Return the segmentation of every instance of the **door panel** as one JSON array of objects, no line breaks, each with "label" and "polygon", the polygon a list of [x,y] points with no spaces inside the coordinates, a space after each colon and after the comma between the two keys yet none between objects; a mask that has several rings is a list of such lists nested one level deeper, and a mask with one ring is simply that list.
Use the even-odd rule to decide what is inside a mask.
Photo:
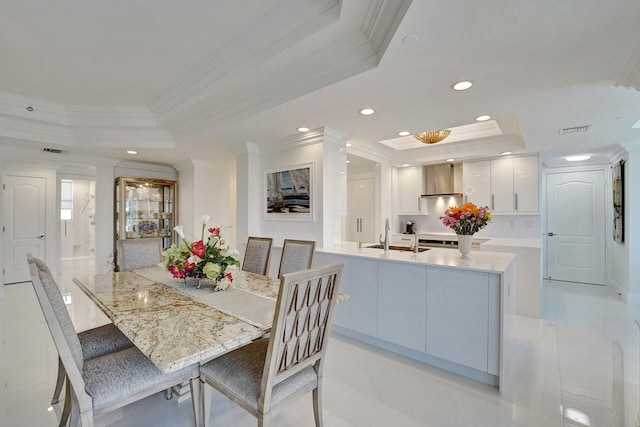
[{"label": "door panel", "polygon": [[46,178],[42,177],[6,175],[5,180],[4,203],[4,237],[3,241],[4,260],[3,267],[5,271],[4,278],[4,283],[15,283],[29,280],[29,272],[25,254],[30,253],[39,258],[45,259],[45,200]]},{"label": "door panel", "polygon": [[605,250],[604,171],[584,171],[547,174],[547,274],[549,279],[597,284],[604,284],[605,270]]}]

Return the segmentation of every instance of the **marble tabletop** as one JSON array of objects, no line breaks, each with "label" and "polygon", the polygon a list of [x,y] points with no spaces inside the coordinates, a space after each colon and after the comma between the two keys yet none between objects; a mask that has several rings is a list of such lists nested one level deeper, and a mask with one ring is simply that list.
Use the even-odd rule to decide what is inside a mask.
[{"label": "marble tabletop", "polygon": [[[168,373],[199,362],[207,361],[264,335],[270,326],[275,308],[274,287],[279,281],[262,276],[246,274],[239,274],[234,283],[237,287],[221,292],[213,292],[209,289],[199,289],[201,296],[191,297],[192,290],[187,287],[183,289],[165,272],[158,268],[156,272],[166,273],[167,286],[154,279],[148,278],[134,272],[95,274],[73,280],[110,319],[161,371]],[[261,302],[271,307],[268,325],[255,326],[269,317],[267,312],[261,318],[252,320],[253,324],[239,318],[243,316],[251,317],[246,312],[235,315],[230,314],[233,307],[228,303],[225,309],[226,313],[205,301],[218,296],[231,301],[236,291],[242,293],[235,296],[259,298]],[[257,289],[255,295],[240,289]],[[241,300],[236,306],[244,305],[247,300]],[[156,274],[148,270],[147,275]],[[241,275],[247,279],[241,280]]]}]

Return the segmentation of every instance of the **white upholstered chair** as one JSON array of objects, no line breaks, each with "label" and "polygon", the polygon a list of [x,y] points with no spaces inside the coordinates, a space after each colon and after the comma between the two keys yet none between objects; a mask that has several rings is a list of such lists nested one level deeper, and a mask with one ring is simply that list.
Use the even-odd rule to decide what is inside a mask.
[{"label": "white upholstered chair", "polygon": [[120,271],[126,271],[157,266],[163,260],[162,253],[163,249],[162,242],[162,238],[146,238],[134,239],[118,240],[117,245],[118,266]]},{"label": "white upholstered chair", "polygon": [[[82,350],[84,362],[134,346],[129,339],[121,333],[115,325],[111,323],[105,325],[77,333]],[[66,376],[66,372],[61,359],[59,357],[57,380],[51,404],[53,405],[58,403],[60,395]],[[63,410],[59,426],[66,426],[71,408],[71,399],[68,390],[65,394],[65,398]]]},{"label": "white upholstered chair", "polygon": [[[70,425],[76,427],[80,421],[83,427],[93,427],[94,415],[116,409],[177,384],[198,379],[198,369],[196,365],[184,368],[170,374],[164,374],[143,354],[135,347],[129,347],[123,350],[85,362],[82,347],[72,323],[59,289],[45,263],[27,254],[32,283],[46,321],[67,374],[67,389],[73,397]],[[195,425],[199,411],[194,398],[193,407]]]},{"label": "white upholstered chair", "polygon": [[285,274],[292,272],[309,269],[311,267],[315,248],[315,241],[285,239],[283,245],[281,258],[279,267],[278,278]]},{"label": "white upholstered chair", "polygon": [[242,270],[262,275],[267,275],[268,268],[272,243],[272,238],[256,237],[250,237],[248,238],[242,265]]},{"label": "white upholstered chair", "polygon": [[208,421],[206,407],[210,400],[207,384],[219,391],[257,418],[259,427],[268,427],[271,415],[291,401],[309,392],[313,393],[313,407],[316,427],[322,426],[322,389],[323,367],[334,309],[337,301],[343,266],[338,263],[282,275],[270,339],[263,338],[210,361],[200,367],[201,402],[202,418],[206,427]]}]

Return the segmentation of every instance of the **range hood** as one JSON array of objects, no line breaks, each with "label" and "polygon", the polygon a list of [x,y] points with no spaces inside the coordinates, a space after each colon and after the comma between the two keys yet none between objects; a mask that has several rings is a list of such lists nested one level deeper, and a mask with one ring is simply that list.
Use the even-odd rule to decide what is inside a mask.
[{"label": "range hood", "polygon": [[425,167],[426,172],[425,187],[425,193],[421,197],[429,198],[448,197],[463,197],[460,186],[462,178],[462,171],[461,166],[457,167],[450,163],[440,164],[430,165]]}]

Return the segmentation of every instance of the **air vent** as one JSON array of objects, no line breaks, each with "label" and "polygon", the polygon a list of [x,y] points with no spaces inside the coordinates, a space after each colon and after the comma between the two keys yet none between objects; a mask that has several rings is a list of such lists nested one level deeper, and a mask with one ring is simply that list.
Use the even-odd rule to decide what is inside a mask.
[{"label": "air vent", "polygon": [[586,125],[584,126],[580,126],[568,128],[562,128],[559,130],[559,134],[562,135],[577,133],[584,133],[589,131],[590,125]]},{"label": "air vent", "polygon": [[41,150],[44,152],[55,154],[68,154],[68,151],[63,150],[59,149],[51,148],[46,148],[46,147]]}]

